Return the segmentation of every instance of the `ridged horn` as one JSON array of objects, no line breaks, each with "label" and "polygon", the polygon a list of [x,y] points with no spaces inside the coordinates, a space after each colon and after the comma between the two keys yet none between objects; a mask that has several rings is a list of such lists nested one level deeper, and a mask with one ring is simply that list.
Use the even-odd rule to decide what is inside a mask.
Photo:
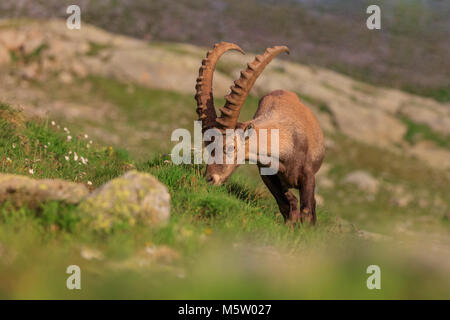
[{"label": "ridged horn", "polygon": [[276,46],[271,48],[267,48],[263,55],[257,55],[252,63],[248,63],[246,70],[242,71],[239,79],[235,81],[231,88],[231,92],[225,97],[226,101],[225,105],[220,110],[222,115],[215,120],[222,129],[235,129],[239,117],[240,111],[249,93],[258,77],[264,69],[272,60],[275,57],[282,52],[287,52],[289,55],[289,49],[285,46]]},{"label": "ridged horn", "polygon": [[216,126],[216,119],[217,117],[214,105],[213,94],[212,90],[213,76],[216,64],[220,57],[226,52],[230,50],[235,50],[245,54],[241,48],[235,44],[226,42],[222,42],[218,44],[215,44],[212,50],[208,51],[205,59],[203,59],[202,64],[199,70],[199,75],[196,81],[196,93],[195,98],[197,102],[197,107],[196,111],[199,116],[199,120],[202,121],[202,128],[204,133],[208,129]]}]

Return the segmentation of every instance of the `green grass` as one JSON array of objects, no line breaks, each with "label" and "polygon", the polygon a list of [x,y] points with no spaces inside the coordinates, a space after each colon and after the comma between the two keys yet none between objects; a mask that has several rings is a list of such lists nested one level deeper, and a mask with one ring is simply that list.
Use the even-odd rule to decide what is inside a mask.
[{"label": "green grass", "polygon": [[449,102],[450,100],[450,88],[449,86],[430,88],[425,87],[420,87],[408,85],[405,85],[402,89],[408,92],[419,95],[432,98],[440,102]]},{"label": "green grass", "polygon": [[449,149],[450,147],[450,137],[440,134],[432,130],[428,125],[415,122],[405,117],[401,117],[402,121],[407,127],[407,131],[404,136],[405,140],[414,145],[417,141],[424,140],[429,140],[435,142],[438,146]]},{"label": "green grass", "polygon": [[[21,113],[13,110],[2,103],[0,107],[0,171],[6,173],[14,173],[28,175],[38,178],[60,178],[83,183],[91,182],[95,187],[121,174],[127,166],[128,156],[126,152],[120,150],[116,151],[111,147],[101,147],[90,144],[90,140],[80,135],[65,132],[63,128],[54,126],[47,120],[38,120],[32,121],[25,119]],[[87,163],[83,165],[81,157],[87,159]],[[73,137],[68,142],[68,136]]]},{"label": "green grass", "polygon": [[[22,264],[28,264],[22,257],[32,249],[38,261],[42,258],[37,252],[48,257],[48,250],[58,252],[72,251],[83,245],[101,247],[103,251],[110,253],[108,259],[129,258],[136,253],[135,246],[151,243],[157,246],[168,245],[184,255],[198,255],[210,250],[205,244],[205,238],[212,238],[214,243],[221,246],[227,241],[236,242],[251,242],[260,245],[273,245],[295,251],[313,239],[327,236],[327,230],[333,226],[332,218],[326,213],[319,211],[320,225],[314,230],[310,228],[300,228],[288,229],[280,219],[275,220],[276,206],[272,199],[260,195],[238,177],[233,178],[230,183],[222,187],[207,186],[203,177],[204,168],[197,166],[177,166],[165,163],[166,158],[160,157],[136,165],[139,170],[151,173],[167,186],[172,196],[172,217],[169,225],[161,228],[143,229],[139,227],[116,231],[106,235],[80,229],[76,206],[55,202],[44,203],[36,209],[24,207],[17,208],[8,203],[0,205],[0,244],[19,254],[14,260],[20,267],[13,273],[19,278]],[[127,159],[110,149],[88,143],[80,136],[67,141],[67,133],[43,121],[27,119],[20,113],[2,104],[0,122],[1,129],[0,148],[3,154],[1,173],[31,174],[27,171],[32,167],[36,178],[58,178],[85,183],[92,180],[97,186],[123,173],[129,164]],[[89,163],[85,166],[72,160],[66,162],[64,158],[71,151],[89,158]],[[20,240],[10,232],[18,228],[26,231],[27,236]],[[11,292],[0,284],[0,297],[11,297]],[[57,255],[53,258],[56,266],[65,255]],[[0,274],[5,275],[5,266],[0,264]]]},{"label": "green grass", "polygon": [[[165,124],[169,123],[175,120],[179,117],[194,118],[195,110],[195,105],[193,97],[174,92],[147,88],[135,85],[130,86],[121,82],[101,77],[92,76],[89,79],[92,85],[92,90],[102,97],[107,99],[114,104],[120,107],[128,115],[127,119],[129,123],[138,123],[144,114],[148,119],[158,119],[158,122]],[[192,105],[192,109],[185,110],[185,105]],[[175,113],[167,111],[172,109],[177,110]]]},{"label": "green grass", "polygon": [[[173,129],[184,128],[193,133],[194,121],[198,119],[195,110],[196,104],[192,95],[183,94],[167,90],[154,89],[136,85],[131,85],[115,80],[102,77],[88,77],[91,88],[89,94],[97,99],[109,102],[118,107],[124,116],[121,123],[125,123],[135,132],[139,131],[148,134],[152,138],[135,140],[133,133],[124,137],[125,146],[139,161],[160,153],[167,153],[171,149],[170,140]],[[241,113],[240,120],[243,121],[251,119],[256,110],[258,103],[258,98],[249,95]],[[215,102],[217,109],[225,103],[225,98],[215,97]],[[114,131],[114,122],[101,125]]]},{"label": "green grass", "polygon": [[[164,124],[174,123],[175,126],[183,123],[191,125],[191,121],[197,120],[197,116],[195,112],[196,105],[193,95],[187,95],[171,91],[144,87],[137,85],[129,85],[113,79],[95,76],[88,77],[92,85],[92,91],[126,111],[129,123],[135,123],[142,119],[144,115],[149,119],[157,118],[159,123]],[[259,98],[249,95],[242,109],[240,119],[244,121],[251,119],[256,110]],[[215,97],[215,104],[217,109],[225,103],[225,99],[221,97]]]},{"label": "green grass", "polygon": [[[337,187],[328,189],[319,189],[319,194],[324,197],[326,209],[339,216],[357,222],[360,227],[379,232],[391,231],[403,221],[412,222],[415,228],[438,226],[445,219],[450,203],[448,195],[443,191],[447,189],[448,179],[441,172],[428,168],[419,161],[395,154],[387,150],[370,146],[339,135],[327,135],[335,141],[335,148],[327,150],[326,162],[332,166],[331,177]],[[78,96],[88,97],[92,100],[108,101],[123,112],[120,123],[125,123],[130,132],[122,135],[124,139],[117,145],[128,150],[135,160],[143,161],[160,153],[169,153],[173,145],[170,142],[170,136],[173,129],[182,127],[191,130],[195,119],[195,102],[191,95],[180,94],[165,90],[151,89],[101,77],[92,77],[86,83],[91,85],[89,93],[75,92],[69,97]],[[340,184],[345,175],[357,169],[367,171],[381,181],[381,192],[373,199],[367,199],[365,194],[361,197],[357,189]],[[262,184],[257,171],[251,166],[242,166],[233,176],[241,177],[254,188],[258,188],[264,192],[266,197],[271,197]],[[397,200],[389,189],[389,185],[400,185],[415,199],[405,208],[400,208],[391,204]],[[253,115],[258,105],[258,97],[249,96],[242,110],[240,120],[249,120]],[[322,112],[329,112],[328,106],[318,99],[299,94],[300,98],[308,104],[315,106]],[[133,141],[139,131],[148,133],[152,138]],[[114,122],[101,124],[102,129],[111,127],[112,132],[116,130]],[[216,106],[223,104],[224,100],[216,97]],[[68,87],[62,87],[54,92],[67,92]],[[419,222],[426,217],[430,220],[426,223]],[[391,218],[385,218],[387,210]],[[234,191],[240,187],[235,185]],[[441,200],[445,204],[438,204]],[[77,88],[83,86],[71,86]]]},{"label": "green grass", "polygon": [[231,62],[233,63],[228,62],[226,63],[222,61],[219,60],[216,66],[216,70],[217,70],[222,73],[229,77],[233,78],[235,74],[236,71],[239,71],[244,69],[246,67],[236,62]]},{"label": "green grass", "polygon": [[[330,208],[340,216],[356,223],[362,228],[374,231],[390,233],[399,225],[408,224],[412,229],[448,232],[448,224],[441,223],[446,220],[447,209],[450,205],[450,198],[447,191],[448,179],[441,171],[428,167],[420,161],[401,154],[355,141],[339,134],[331,136],[339,148],[332,148],[328,150],[326,160],[331,166],[329,177],[337,183],[334,188],[318,190],[326,200],[325,208]],[[372,196],[363,193],[355,187],[347,185],[342,182],[347,174],[356,170],[367,171],[380,182],[380,189],[378,193]],[[391,189],[395,186],[402,186],[405,194],[410,195],[412,199],[406,207],[400,207],[393,204],[401,196],[394,194]],[[420,203],[426,203],[425,207]]]},{"label": "green grass", "polygon": [[42,203],[37,209],[32,209],[24,206],[19,208],[9,203],[8,202],[0,205],[0,221],[6,225],[18,225],[24,222],[26,223],[32,221],[37,224],[35,225],[44,232],[43,233],[56,229],[66,232],[74,232],[77,226],[80,221],[79,217],[76,213],[76,206],[53,201],[48,201],[50,202]]},{"label": "green grass", "polygon": [[163,42],[159,41],[151,41],[149,45],[152,47],[156,48],[160,48],[164,50],[178,54],[193,56],[200,59],[204,58],[204,53],[199,51],[195,51],[187,49],[186,46],[180,43]]},{"label": "green grass", "polygon": [[[337,187],[318,191],[325,198],[325,208],[343,218],[357,221],[361,227],[374,231],[391,231],[396,225],[405,219],[405,211],[410,212],[406,217],[407,222],[415,221],[414,225],[420,228],[420,218],[428,216],[430,220],[425,225],[440,225],[446,214],[450,205],[450,199],[445,191],[449,180],[440,172],[427,167],[419,161],[411,159],[406,156],[400,156],[384,149],[374,147],[337,135],[328,135],[336,144],[335,149],[327,150],[326,162],[332,166],[331,177]],[[92,85],[89,94],[79,92],[79,96],[90,97],[94,100],[108,101],[122,110],[121,123],[125,123],[131,132],[124,135],[124,141],[118,145],[128,149],[135,159],[144,161],[160,153],[169,153],[172,147],[170,136],[173,129],[182,127],[191,130],[195,119],[195,102],[191,96],[164,90],[151,89],[139,86],[131,85],[114,80],[101,77],[88,78],[88,83]],[[367,171],[382,181],[380,194],[373,199],[366,199],[365,194],[361,197],[358,190],[340,183],[346,174],[358,169]],[[254,187],[258,187],[266,192],[265,196],[270,197],[262,183],[256,170],[251,166],[242,166],[234,176],[242,177]],[[400,208],[391,204],[397,199],[388,188],[391,185],[402,185],[414,199],[406,208]],[[242,110],[240,120],[248,120],[254,115],[258,102],[258,97],[249,96]],[[323,112],[329,112],[329,108],[320,100],[299,94],[300,98],[309,105],[314,105]],[[139,130],[150,134],[152,138],[133,141]],[[110,127],[114,131],[114,123],[105,123],[102,127]],[[216,97],[216,106],[223,104],[224,100]],[[387,219],[385,213],[388,209],[391,219]],[[57,92],[63,92],[69,89],[63,87]],[[419,202],[428,204],[419,206]],[[234,186],[235,191],[240,186]],[[437,204],[442,200],[444,204]]]},{"label": "green grass", "polygon": [[91,56],[93,57],[97,56],[103,51],[112,47],[110,44],[103,44],[91,41],[89,43],[89,49],[86,53],[87,56]]},{"label": "green grass", "polygon": [[332,225],[330,215],[319,210],[318,216],[320,227],[313,234],[309,228],[299,228],[286,233],[286,228],[280,215],[275,216],[278,210],[273,199],[259,193],[246,184],[242,178],[235,176],[226,185],[219,187],[212,187],[207,185],[203,176],[204,168],[199,166],[177,166],[164,164],[162,158],[138,166],[139,170],[150,172],[168,187],[172,196],[172,209],[175,215],[184,216],[192,222],[201,222],[205,228],[212,228],[214,232],[224,233],[228,237],[237,239],[250,234],[261,244],[277,244],[282,245],[288,243],[291,249],[295,249],[299,244],[300,239],[305,240],[305,237],[315,237]]},{"label": "green grass", "polygon": [[306,103],[310,105],[312,105],[318,107],[319,111],[332,115],[332,113],[327,103],[319,99],[312,97],[311,96],[299,93],[296,94],[300,97],[301,101],[302,100]]},{"label": "green grass", "polygon": [[48,45],[47,43],[43,43],[36,48],[32,51],[28,53],[21,52],[15,51],[11,51],[9,52],[10,56],[12,62],[17,63],[22,62],[25,64],[30,64],[30,63],[39,61],[40,58],[43,51],[48,49]]},{"label": "green grass", "polygon": [[[73,85],[64,85],[54,79],[50,79],[46,82],[45,87],[38,83],[32,83],[37,89],[46,91],[51,99],[65,101],[82,105],[104,105],[111,110],[101,117],[73,118],[53,115],[57,121],[80,132],[86,132],[93,136],[99,142],[112,145],[115,149],[119,148],[126,149],[135,160],[146,160],[160,153],[168,153],[175,144],[170,142],[173,129],[184,128],[192,132],[194,123],[198,117],[195,111],[196,105],[193,95],[177,93],[173,91],[150,88],[138,85],[98,76],[91,76],[85,79],[76,79]],[[240,120],[245,121],[252,118],[256,110],[260,98],[249,95],[242,109]],[[225,103],[224,97],[216,96],[215,101],[217,109]],[[114,141],[109,140],[109,136],[117,137]]]}]

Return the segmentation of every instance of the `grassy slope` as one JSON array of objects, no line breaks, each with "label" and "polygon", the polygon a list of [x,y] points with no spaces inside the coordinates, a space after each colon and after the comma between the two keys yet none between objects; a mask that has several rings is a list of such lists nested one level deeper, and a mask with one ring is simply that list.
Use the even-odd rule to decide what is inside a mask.
[{"label": "grassy slope", "polygon": [[[127,152],[120,150],[115,152],[113,148],[101,147],[90,143],[90,138],[63,130],[68,129],[51,123],[47,120],[28,121],[21,112],[17,112],[4,104],[0,104],[0,152],[2,161],[0,167],[2,172],[7,173],[29,174],[30,169],[34,171],[33,176],[37,178],[59,178],[86,183],[90,180],[94,185],[99,185],[122,172],[128,157]],[[81,157],[87,159],[89,165],[82,164]],[[74,160],[76,153],[79,160]],[[71,141],[67,140],[70,135]]]},{"label": "grassy slope", "polygon": [[[448,178],[439,171],[431,169],[419,161],[382,149],[352,140],[338,134],[326,133],[327,137],[335,142],[334,148],[328,148],[325,162],[331,166],[330,176],[338,188],[319,189],[319,193],[324,196],[326,208],[345,219],[357,222],[360,227],[375,231],[392,231],[397,225],[406,223],[421,227],[439,228],[444,224],[446,229],[449,221],[446,216],[450,202],[450,198],[447,192]],[[195,103],[192,96],[168,91],[146,88],[100,77],[91,77],[82,84],[89,84],[89,89],[80,92],[81,85],[67,87],[56,83],[52,91],[63,92],[66,96],[58,96],[57,99],[74,99],[74,97],[87,97],[93,101],[99,100],[107,101],[122,111],[121,120],[131,131],[119,135],[124,138],[118,146],[128,149],[135,159],[143,160],[148,159],[160,153],[169,153],[174,143],[170,144],[170,135],[175,128],[185,128],[192,131],[195,115]],[[369,199],[356,188],[339,183],[347,173],[359,169],[367,171],[382,182],[379,194],[373,199]],[[414,143],[415,138],[423,137],[438,142],[446,141],[445,137],[439,135],[423,125],[419,127],[411,124],[405,138],[406,142]],[[397,207],[393,203],[398,195],[392,193],[391,187],[401,185],[414,199],[405,207]],[[243,176],[253,186],[262,186],[256,169],[252,166],[245,166],[238,169],[237,175]],[[241,121],[252,118],[259,99],[250,95],[241,111]],[[302,100],[318,109],[326,109],[322,102],[313,100],[300,94]],[[149,133],[155,138],[132,141],[139,131]],[[97,125],[117,133],[115,123],[105,122]],[[216,105],[223,105],[223,99],[216,98]],[[385,214],[388,209],[389,219]],[[78,121],[73,125],[80,125]],[[426,205],[419,206],[419,202]]]},{"label": "grassy slope", "polygon": [[[224,187],[208,187],[201,177],[202,167],[171,165],[163,155],[151,160],[133,164],[140,170],[150,172],[167,185],[172,196],[172,218],[167,226],[160,228],[146,228],[138,227],[105,235],[77,229],[76,207],[49,202],[36,211],[24,208],[15,209],[8,205],[3,205],[0,210],[0,298],[294,298],[389,298],[448,297],[448,281],[439,264],[410,264],[416,257],[397,252],[390,243],[387,247],[357,238],[350,228],[342,226],[331,211],[319,209],[319,225],[315,228],[289,228],[282,224],[275,204],[264,189],[256,188],[248,178],[238,173]],[[88,142],[82,137],[67,142],[66,133],[42,120],[28,120],[3,105],[1,109],[0,162],[2,172],[26,174],[31,166],[36,177],[56,177],[98,185],[120,174],[131,166],[125,154],[94,144],[87,149]],[[367,265],[376,263],[382,267],[384,291],[369,291],[365,286]],[[65,290],[66,269],[69,264],[78,264],[82,270],[82,291]],[[89,164],[84,166],[64,158],[71,151],[89,158]],[[81,258],[86,250],[101,252],[101,259]],[[157,257],[148,253],[159,249]],[[42,146],[49,142],[47,149]]]},{"label": "grassy slope", "polygon": [[[133,246],[140,245],[144,248],[147,243],[171,245],[184,254],[199,251],[206,235],[217,234],[219,238],[232,236],[237,239],[251,235],[252,240],[259,243],[298,244],[299,240],[298,236],[309,232],[304,229],[286,233],[284,225],[274,222],[273,215],[276,209],[273,203],[245,185],[242,181],[235,180],[222,188],[208,188],[201,177],[200,167],[180,167],[164,164],[161,159],[137,165],[140,170],[151,172],[169,187],[173,198],[172,219],[170,224],[162,229],[146,230],[132,230],[123,234],[97,235],[77,229],[76,207],[53,202],[44,204],[37,210],[22,208],[15,208],[5,203],[1,208],[0,243],[5,256],[19,254],[12,265],[2,265],[0,295],[4,297],[13,297],[16,289],[18,295],[27,294],[20,286],[8,290],[8,281],[3,278],[11,272],[18,278],[22,277],[25,270],[14,268],[18,265],[28,265],[26,256],[30,254],[40,260],[41,254],[47,257],[48,253],[45,248],[62,252],[71,251],[83,243],[106,246],[113,257],[133,254]],[[0,128],[1,172],[31,175],[29,171],[33,167],[35,178],[60,178],[86,183],[90,181],[98,185],[121,174],[131,166],[123,154],[114,152],[112,148],[106,148],[91,144],[83,137],[75,137],[69,142],[64,131],[48,124],[47,121],[28,120],[5,105],[1,106]],[[73,160],[74,152],[89,159],[88,165],[84,165]],[[329,222],[325,215],[320,218],[326,229]],[[70,160],[66,162],[65,155],[70,156]],[[13,237],[17,229],[19,234]],[[62,258],[57,255],[56,260]],[[14,271],[10,270],[13,265]]]}]

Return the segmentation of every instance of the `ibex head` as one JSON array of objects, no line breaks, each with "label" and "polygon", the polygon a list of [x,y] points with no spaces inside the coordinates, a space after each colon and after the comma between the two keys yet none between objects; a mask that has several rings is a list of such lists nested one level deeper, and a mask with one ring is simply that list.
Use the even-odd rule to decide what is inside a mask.
[{"label": "ibex head", "polygon": [[[235,81],[231,88],[231,92],[225,97],[226,101],[225,105],[220,109],[221,115],[217,117],[213,98],[212,85],[215,66],[221,55],[230,50],[235,50],[245,54],[243,50],[238,46],[232,43],[223,42],[215,45],[213,49],[208,52],[206,57],[202,62],[197,80],[195,98],[197,102],[197,112],[202,123],[202,130],[204,134],[208,129],[216,129],[220,133],[223,140],[222,164],[214,163],[209,163],[206,168],[206,178],[209,183],[219,185],[226,181],[229,177],[239,165],[236,160],[236,148],[231,147],[226,142],[226,130],[229,129],[247,129],[248,123],[242,123],[238,122],[240,111],[253,85],[258,77],[270,61],[278,54],[282,52],[289,52],[288,48],[284,46],[277,46],[272,48],[268,48],[263,55],[257,55],[252,63],[248,64],[246,70],[242,71],[239,79]],[[227,164],[226,156],[234,158],[233,164]],[[210,142],[205,142],[206,147]]]}]

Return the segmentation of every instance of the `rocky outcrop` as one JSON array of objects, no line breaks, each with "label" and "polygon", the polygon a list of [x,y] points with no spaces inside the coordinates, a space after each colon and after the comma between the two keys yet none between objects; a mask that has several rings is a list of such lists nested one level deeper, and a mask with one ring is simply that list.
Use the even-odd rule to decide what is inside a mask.
[{"label": "rocky outcrop", "polygon": [[170,214],[170,195],[167,190],[166,186],[159,182],[156,178],[149,174],[135,171],[129,171],[123,176],[110,181],[98,189],[86,198],[79,206],[82,222],[86,225],[95,230],[108,232],[114,229],[142,224],[152,226],[163,224],[168,221]]},{"label": "rocky outcrop", "polygon": [[379,185],[379,181],[377,180],[368,173],[364,171],[354,171],[347,175],[344,179],[344,183],[346,183],[354,185],[359,189],[362,191],[370,193],[377,193],[378,191]]},{"label": "rocky outcrop", "polygon": [[414,145],[409,148],[408,153],[412,155],[425,162],[432,167],[445,169],[450,167],[450,150],[446,149],[440,148],[434,143],[430,141],[420,141]]},{"label": "rocky outcrop", "polygon": [[356,140],[382,147],[389,147],[402,141],[406,131],[406,127],[397,119],[391,115],[375,107],[369,108],[365,108],[348,101],[338,99],[337,101],[333,101],[329,106],[339,130],[348,136]]},{"label": "rocky outcrop", "polygon": [[0,204],[8,201],[17,207],[26,206],[34,208],[47,201],[60,201],[71,204],[78,204],[84,197],[88,195],[88,190],[84,185],[57,179],[53,180],[48,179],[42,180],[37,180],[24,176],[8,174],[0,174]]},{"label": "rocky outcrop", "polygon": [[434,104],[430,105],[425,101],[420,104],[418,103],[405,105],[399,112],[403,115],[415,122],[424,124],[428,126],[433,130],[447,136],[450,136],[450,108],[435,108]]},{"label": "rocky outcrop", "polygon": [[114,229],[142,224],[152,226],[164,224],[170,218],[170,196],[166,187],[150,174],[131,171],[122,176],[110,181],[90,194],[87,188],[82,184],[56,179],[49,179],[37,180],[24,176],[8,174],[0,174],[0,204],[8,202],[17,207],[26,206],[34,209],[49,201],[58,201],[70,204],[79,204],[78,209],[82,223],[95,230],[108,232]]}]

